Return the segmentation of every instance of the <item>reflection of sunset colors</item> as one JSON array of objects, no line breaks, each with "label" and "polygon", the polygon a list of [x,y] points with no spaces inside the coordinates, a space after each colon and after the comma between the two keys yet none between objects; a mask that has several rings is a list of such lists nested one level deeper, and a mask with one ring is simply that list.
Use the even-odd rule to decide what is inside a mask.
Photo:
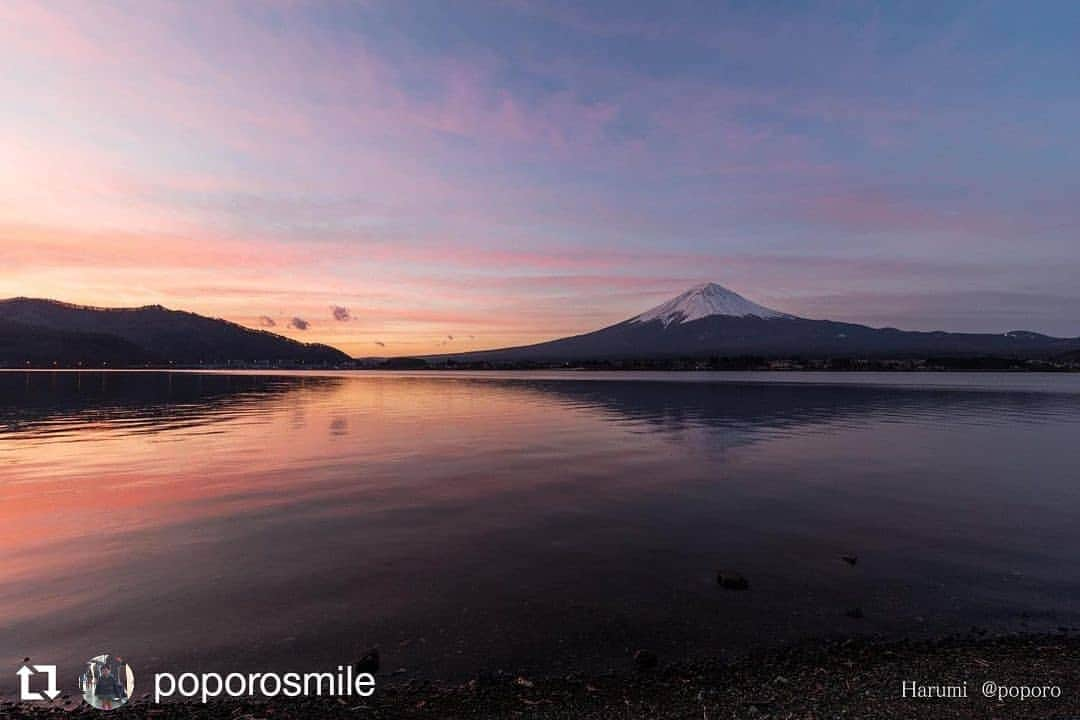
[{"label": "reflection of sunset colors", "polygon": [[[154,549],[138,546],[145,531],[162,533],[219,518],[262,514],[277,506],[321,502],[318,513],[333,513],[335,501],[357,502],[368,496],[382,503],[391,481],[395,497],[383,511],[407,508],[415,499],[435,503],[463,502],[499,489],[502,479],[476,476],[469,469],[475,463],[465,448],[477,438],[523,452],[544,452],[529,439],[542,428],[548,442],[561,437],[581,444],[596,436],[622,432],[581,414],[552,413],[558,402],[524,387],[489,385],[477,403],[473,386],[389,377],[362,380],[293,377],[281,392],[240,395],[219,406],[185,408],[184,404],[48,420],[0,437],[0,460],[6,471],[0,489],[0,552],[5,558],[5,575],[0,581],[0,617],[10,622],[28,613],[79,606],[96,599],[84,592],[27,594],[19,588],[47,577],[60,580],[74,573],[121,573],[125,557]],[[537,409],[529,416],[530,434],[508,419],[532,403]],[[86,381],[108,386],[108,375],[85,374]],[[40,374],[34,382],[42,385],[48,375]],[[560,446],[547,449],[557,458]],[[652,445],[646,436],[636,443]]]},{"label": "reflection of sunset colors", "polygon": [[[711,654],[772,639],[814,636],[847,619],[836,610],[855,593],[866,606],[891,609],[867,618],[898,630],[937,622],[955,628],[1055,605],[1054,623],[1076,624],[1076,521],[1080,376],[1032,373],[989,376],[979,374],[855,373],[827,384],[817,374],[552,373],[431,373],[237,374],[20,372],[0,372],[0,430],[0,645],[63,664],[84,662],[86,647],[119,648],[144,678],[165,670],[266,670],[332,666],[364,647],[383,646],[389,667],[461,671],[463,662],[517,668],[536,658],[596,653],[626,662],[626,647],[644,645],[638,633]],[[759,589],[754,602],[717,607],[716,568],[733,565]],[[850,574],[837,557],[852,547],[873,562],[866,576]],[[1014,502],[1016,477],[1026,478],[1024,502]],[[1003,595],[1002,577],[1024,578]],[[16,676],[0,677],[0,697]]]},{"label": "reflection of sunset colors", "polygon": [[321,3],[171,4],[152,2],[39,3],[11,0],[0,4],[0,96],[0,296],[27,295],[100,305],[162,304],[258,326],[271,319],[276,332],[337,345],[355,355],[420,353],[525,343],[583,331],[630,317],[700,280],[718,281],[762,303],[796,314],[922,329],[998,331],[1021,327],[1064,335],[1080,334],[1075,278],[1078,271],[1076,46],[1062,29],[1080,23],[1076,3],[1043,3],[1036,14],[1020,4],[899,8],[891,4],[793,9],[597,2],[584,7],[555,3]]}]

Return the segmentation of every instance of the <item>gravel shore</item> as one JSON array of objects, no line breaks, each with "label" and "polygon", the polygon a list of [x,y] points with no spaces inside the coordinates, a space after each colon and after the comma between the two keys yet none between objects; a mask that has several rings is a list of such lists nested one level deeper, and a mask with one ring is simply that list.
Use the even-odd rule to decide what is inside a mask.
[{"label": "gravel shore", "polygon": [[[1080,718],[1080,636],[1063,633],[989,638],[975,635],[928,642],[819,641],[751,655],[734,662],[679,663],[659,658],[655,667],[637,670],[629,658],[627,671],[589,677],[534,678],[498,673],[451,685],[379,676],[376,695],[366,700],[237,700],[206,704],[176,703],[153,705],[145,696],[107,714],[109,718],[268,720],[358,718],[473,718],[598,719],[679,718],[709,720],[726,718],[781,719],[840,718],[927,719],[972,718],[1019,719]],[[78,698],[59,699],[55,706],[1,705],[0,719],[33,720],[46,717],[101,716]],[[998,687],[1043,686],[1060,688],[1060,696],[1028,699],[984,697],[983,686],[991,681]],[[967,697],[935,698],[902,698],[904,682],[921,687],[966,685]]]}]

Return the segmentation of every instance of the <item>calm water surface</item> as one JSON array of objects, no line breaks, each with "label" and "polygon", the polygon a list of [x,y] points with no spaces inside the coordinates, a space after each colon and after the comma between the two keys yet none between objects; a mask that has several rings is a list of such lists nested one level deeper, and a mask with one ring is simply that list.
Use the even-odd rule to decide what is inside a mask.
[{"label": "calm water surface", "polygon": [[[16,667],[25,655],[69,669],[100,651],[124,654],[139,671],[330,669],[377,644],[387,666],[423,676],[458,677],[486,668],[537,673],[627,667],[629,653],[646,646],[666,658],[737,653],[754,645],[841,633],[924,635],[984,626],[1002,631],[1080,626],[1080,375],[772,375],[376,374],[0,373],[0,665]],[[741,571],[753,586],[747,593],[723,592],[714,583],[717,569]],[[841,554],[859,555],[854,568],[838,560]],[[0,690],[10,691],[14,675],[4,672]],[[865,619],[844,617],[857,606]]]}]

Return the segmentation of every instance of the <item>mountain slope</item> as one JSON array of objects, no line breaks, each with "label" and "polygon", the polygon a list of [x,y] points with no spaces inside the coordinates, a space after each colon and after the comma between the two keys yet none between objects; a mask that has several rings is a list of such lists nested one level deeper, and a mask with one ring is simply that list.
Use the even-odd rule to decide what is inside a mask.
[{"label": "mountain slope", "polygon": [[49,300],[14,298],[0,301],[0,359],[9,364],[38,363],[38,353],[55,354],[50,360],[65,364],[110,361],[115,364],[169,363],[186,364],[239,362],[338,363],[349,360],[347,355],[329,346],[303,343],[264,331],[254,330],[229,322],[157,306],[109,309],[80,306]]},{"label": "mountain slope", "polygon": [[22,364],[29,363],[34,366],[49,365],[54,363],[69,364],[68,358],[76,357],[83,363],[96,366],[106,364],[110,365],[147,363],[153,360],[153,356],[134,344],[115,336],[102,334],[73,332],[32,326],[0,319],[0,362]]},{"label": "mountain slope", "polygon": [[1080,349],[1080,338],[1063,339],[1022,331],[999,334],[986,334],[902,331],[892,328],[877,329],[857,324],[801,318],[761,306],[723,287],[711,283],[693,287],[673,299],[629,320],[590,333],[528,346],[445,356],[441,359],[498,362],[530,361],[537,362],[757,355],[765,356],[852,357],[1002,356],[1049,357]]}]

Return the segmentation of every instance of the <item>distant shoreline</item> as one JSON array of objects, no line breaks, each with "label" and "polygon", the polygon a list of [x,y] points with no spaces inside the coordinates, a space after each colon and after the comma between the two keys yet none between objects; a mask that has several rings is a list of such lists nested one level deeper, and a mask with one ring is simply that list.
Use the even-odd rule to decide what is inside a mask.
[{"label": "distant shoreline", "polygon": [[796,317],[760,306],[719,285],[707,282],[644,314],[592,332],[525,346],[392,357],[381,355],[353,357],[338,348],[299,340],[228,321],[155,305],[132,308],[96,308],[47,299],[20,297],[0,301],[0,365],[8,368],[235,369],[375,369],[528,370],[583,369],[648,371],[719,370],[837,370],[841,371],[980,370],[1080,370],[1080,338],[1059,338],[1022,330],[999,333],[962,333],[910,331]]},{"label": "distant shoreline", "polygon": [[852,367],[832,367],[816,365],[804,365],[780,367],[758,366],[736,367],[674,367],[639,365],[628,366],[595,364],[581,365],[503,365],[481,366],[416,365],[387,363],[346,366],[306,366],[285,364],[273,365],[230,363],[195,365],[149,365],[143,364],[94,366],[58,365],[0,366],[0,372],[47,371],[81,372],[168,371],[200,372],[236,371],[343,372],[353,371],[404,372],[612,372],[616,373],[657,372],[676,374],[710,372],[782,374],[800,372],[827,374],[890,373],[905,374],[972,373],[1060,374],[1080,372],[1079,363],[995,366],[955,364],[947,367],[939,366],[902,367],[874,364]]}]

